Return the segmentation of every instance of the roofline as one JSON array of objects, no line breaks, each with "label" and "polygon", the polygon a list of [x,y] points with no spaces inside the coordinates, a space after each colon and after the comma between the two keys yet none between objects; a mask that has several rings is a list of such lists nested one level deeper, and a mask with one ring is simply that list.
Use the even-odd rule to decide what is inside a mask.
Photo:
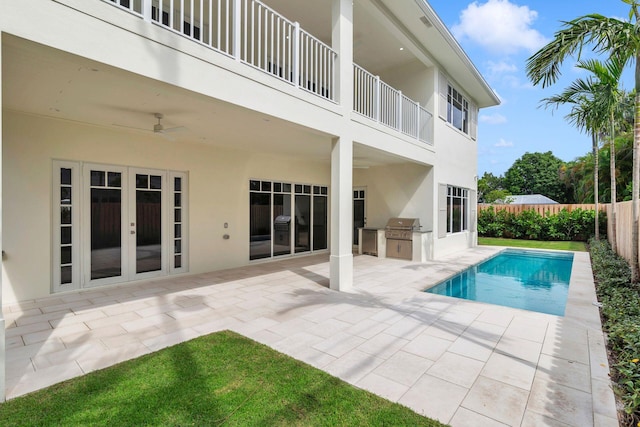
[{"label": "roofline", "polygon": [[415,0],[427,19],[431,22],[437,31],[439,32],[468,69],[472,72],[473,76],[478,80],[483,88],[496,103],[493,105],[498,105],[502,102],[498,96],[490,86],[454,37],[428,2],[427,0]]}]

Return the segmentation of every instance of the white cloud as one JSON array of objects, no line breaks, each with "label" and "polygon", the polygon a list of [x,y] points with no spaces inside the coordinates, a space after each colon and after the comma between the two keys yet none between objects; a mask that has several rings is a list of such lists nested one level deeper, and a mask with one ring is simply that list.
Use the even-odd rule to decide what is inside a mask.
[{"label": "white cloud", "polygon": [[494,113],[489,115],[485,114],[481,114],[479,117],[480,122],[485,123],[492,125],[494,125],[503,124],[507,122],[507,118],[504,116],[498,113]]},{"label": "white cloud", "polygon": [[493,146],[501,148],[512,147],[514,146],[513,142],[505,140],[505,139],[502,138]]},{"label": "white cloud", "polygon": [[515,73],[518,69],[516,65],[505,61],[496,62],[488,61],[487,64],[487,68],[490,75],[495,76],[507,73]]},{"label": "white cloud", "polygon": [[511,54],[523,49],[532,53],[548,42],[541,33],[531,27],[533,23],[537,18],[538,13],[527,6],[519,6],[507,0],[489,0],[485,3],[474,2],[461,12],[460,22],[451,29],[453,33],[458,39],[467,38],[489,50],[505,54]]}]

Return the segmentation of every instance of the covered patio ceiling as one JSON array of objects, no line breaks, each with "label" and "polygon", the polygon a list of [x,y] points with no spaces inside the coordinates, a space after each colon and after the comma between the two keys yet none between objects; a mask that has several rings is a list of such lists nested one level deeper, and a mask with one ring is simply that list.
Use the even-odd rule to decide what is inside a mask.
[{"label": "covered patio ceiling", "polygon": [[[113,67],[16,37],[4,35],[2,48],[3,110],[7,110],[106,128],[116,132],[170,138],[180,143],[198,143],[249,151],[260,150],[295,158],[312,158],[329,163],[332,136],[270,116],[243,108]],[[355,143],[354,150],[354,167],[366,167],[408,161]],[[166,135],[153,133],[153,126],[158,122],[153,113],[163,113],[162,125],[166,128],[181,127],[178,131]]]}]

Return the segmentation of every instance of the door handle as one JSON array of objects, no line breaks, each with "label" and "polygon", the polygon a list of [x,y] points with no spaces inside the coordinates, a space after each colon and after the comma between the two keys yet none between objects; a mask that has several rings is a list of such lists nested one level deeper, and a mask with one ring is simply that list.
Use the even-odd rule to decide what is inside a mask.
[{"label": "door handle", "polygon": [[135,235],[136,232],[133,230],[131,230],[130,233],[131,235]]}]

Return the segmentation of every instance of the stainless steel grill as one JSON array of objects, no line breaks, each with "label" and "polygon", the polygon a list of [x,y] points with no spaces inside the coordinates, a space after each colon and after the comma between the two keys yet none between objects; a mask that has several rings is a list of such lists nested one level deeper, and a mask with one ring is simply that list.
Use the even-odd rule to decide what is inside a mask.
[{"label": "stainless steel grill", "polygon": [[413,251],[413,233],[420,230],[419,218],[390,218],[385,228],[386,246],[386,257],[406,259],[412,259]]}]

